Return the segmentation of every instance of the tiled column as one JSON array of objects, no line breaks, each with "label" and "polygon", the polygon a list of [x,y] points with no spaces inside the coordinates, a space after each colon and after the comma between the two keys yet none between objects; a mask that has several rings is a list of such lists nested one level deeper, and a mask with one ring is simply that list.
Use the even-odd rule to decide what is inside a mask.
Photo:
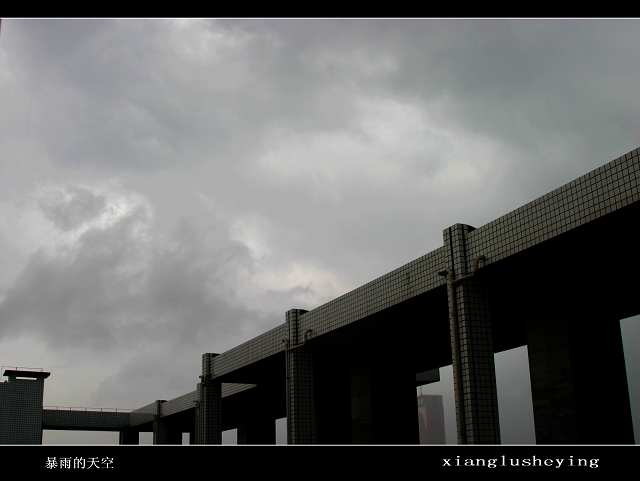
[{"label": "tiled column", "polygon": [[167,420],[161,418],[161,406],[163,401],[159,400],[156,400],[156,412],[154,416],[153,425],[153,445],[164,444],[168,444],[168,424]]},{"label": "tiled column", "polygon": [[312,355],[309,346],[294,348],[303,343],[303,333],[299,332],[298,325],[299,316],[308,311],[299,309],[293,309],[286,312],[286,323],[290,350],[286,352],[288,367],[287,401],[288,405],[287,416],[287,444],[317,444],[316,414],[315,409],[313,365]]},{"label": "tiled column", "polygon": [[[466,444],[500,444],[500,435],[491,320],[488,301],[482,288],[480,275],[454,284],[455,293],[458,333],[458,363],[459,373],[454,367],[454,381],[456,393],[460,392],[462,396],[456,395],[456,410],[458,430]],[[466,253],[466,234],[476,229],[467,225],[457,224],[444,231],[444,244],[449,248],[451,268],[455,279],[471,274],[474,259],[468,259]],[[450,316],[452,298],[449,291]],[[458,383],[461,383],[461,389],[457,389]],[[452,331],[452,344],[454,338]]]},{"label": "tiled column", "polygon": [[222,444],[222,419],[221,406],[222,402],[221,397],[222,391],[221,382],[212,378],[213,374],[213,358],[219,354],[211,353],[206,353],[202,355],[202,380],[200,388],[201,392],[201,402],[199,407],[200,419],[199,425],[201,432],[201,444]]},{"label": "tiled column", "polygon": [[[540,313],[527,321],[527,341],[536,437],[537,444],[634,444],[634,438],[623,349],[619,321],[611,316],[603,309],[569,306],[575,310],[555,309]],[[603,387],[595,390],[595,385]]]},{"label": "tiled column", "polygon": [[202,411],[201,407],[202,397],[202,383],[198,383],[196,389],[197,394],[196,398],[195,407],[195,427],[194,432],[190,434],[190,444],[203,444],[202,423]]}]

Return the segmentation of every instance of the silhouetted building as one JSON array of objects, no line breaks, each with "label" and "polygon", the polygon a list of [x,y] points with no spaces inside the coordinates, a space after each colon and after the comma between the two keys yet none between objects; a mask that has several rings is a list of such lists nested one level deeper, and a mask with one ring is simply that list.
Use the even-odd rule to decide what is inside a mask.
[{"label": "silhouetted building", "polygon": [[6,369],[2,375],[9,378],[0,384],[0,444],[42,444],[42,421],[43,403],[44,381],[51,373],[39,370]]}]

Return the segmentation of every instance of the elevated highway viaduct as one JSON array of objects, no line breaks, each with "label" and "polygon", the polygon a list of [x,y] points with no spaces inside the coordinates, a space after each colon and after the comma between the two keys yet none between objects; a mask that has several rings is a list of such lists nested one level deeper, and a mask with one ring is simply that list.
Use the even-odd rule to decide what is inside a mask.
[{"label": "elevated highway viaduct", "polygon": [[[246,405],[265,409],[244,409],[238,419],[239,437],[264,441],[261,432],[273,432],[273,417],[282,415],[282,404],[286,409],[289,443],[417,443],[418,437],[415,407],[416,374],[453,364],[459,443],[471,444],[500,443],[500,437],[493,353],[527,345],[537,443],[634,443],[634,439],[619,320],[640,313],[636,224],[640,218],[639,185],[640,162],[637,149],[479,228],[456,223],[443,231],[443,246],[357,289],[310,311],[292,309],[286,313],[284,324],[220,355],[203,354],[199,442],[219,444],[225,417],[220,398],[221,383],[246,383],[258,386],[243,394]],[[606,384],[606,392],[593,396],[594,383]]]},{"label": "elevated highway viaduct", "polygon": [[[202,372],[195,391],[170,401],[156,401],[129,414],[129,425],[120,427],[122,443],[136,443],[139,430],[154,430],[154,443],[178,443],[182,432],[189,432],[193,444],[220,444],[223,430],[237,427],[239,443],[275,443],[275,420],[286,416],[288,444],[342,444],[357,443],[410,444],[419,442],[415,388],[420,377],[453,363],[458,440],[462,444],[500,444],[500,433],[494,361],[494,353],[527,345],[536,437],[537,444],[634,444],[633,430],[619,320],[640,314],[640,260],[636,230],[640,215],[640,157],[636,149],[481,227],[455,224],[443,230],[443,246],[313,310],[290,309],[283,324],[221,354],[202,354]],[[607,387],[594,396],[595,384]]]}]

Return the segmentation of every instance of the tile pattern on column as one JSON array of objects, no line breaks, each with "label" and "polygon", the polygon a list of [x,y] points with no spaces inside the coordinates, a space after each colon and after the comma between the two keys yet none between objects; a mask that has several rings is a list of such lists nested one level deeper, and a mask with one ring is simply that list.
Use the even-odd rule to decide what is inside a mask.
[{"label": "tile pattern on column", "polygon": [[202,444],[222,444],[222,414],[221,410],[222,386],[221,382],[213,378],[214,370],[214,358],[218,355],[214,353],[205,353],[202,357],[203,370],[201,387],[202,395],[202,401],[200,406],[202,438]]},{"label": "tile pattern on column", "polygon": [[289,444],[315,444],[317,440],[314,391],[313,366],[313,360],[311,351],[308,345],[294,349],[302,343],[304,333],[299,331],[299,316],[307,311],[299,309],[290,309],[285,315],[289,342],[288,361],[288,373],[289,377],[288,388],[288,417],[287,424]]},{"label": "tile pattern on column", "polygon": [[[454,372],[455,387],[461,381],[462,404],[465,408],[460,410],[460,399],[456,400],[457,420],[459,424],[463,423],[463,431],[467,444],[500,444],[500,436],[492,332],[488,301],[483,292],[479,276],[457,283],[455,287],[459,348],[459,365],[460,373]],[[444,231],[445,245],[449,246],[451,263],[455,279],[471,274],[474,259],[467,258],[467,235],[475,229],[469,225],[457,224]],[[449,295],[450,305],[452,300]]]},{"label": "tile pattern on column", "polygon": [[164,419],[161,419],[161,413],[162,415],[161,406],[163,401],[159,400],[156,400],[156,410],[154,419],[153,424],[153,445],[159,445],[168,444],[168,420]]}]

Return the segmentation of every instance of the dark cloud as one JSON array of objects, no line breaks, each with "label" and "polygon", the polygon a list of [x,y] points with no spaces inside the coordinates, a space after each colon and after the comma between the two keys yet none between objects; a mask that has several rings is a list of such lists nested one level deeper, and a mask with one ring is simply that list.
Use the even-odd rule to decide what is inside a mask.
[{"label": "dark cloud", "polygon": [[5,246],[0,303],[0,341],[19,336],[38,338],[63,359],[68,351],[113,362],[94,376],[101,381],[91,395],[92,402],[132,406],[153,401],[137,393],[137,385],[161,399],[191,390],[202,352],[225,350],[283,321],[283,312],[292,307],[312,308],[442,245],[442,230],[458,221],[478,227],[640,145],[640,102],[637,90],[639,20],[487,20],[483,19],[379,20],[9,20],[3,21],[0,49],[0,144],[3,153],[0,165],[0,245]]},{"label": "dark cloud", "polygon": [[[83,233],[76,244],[66,246],[51,254],[41,249],[32,256],[28,264],[13,286],[8,289],[0,306],[2,337],[18,335],[25,332],[37,336],[58,347],[85,346],[87,350],[107,351],[123,347],[135,349],[139,343],[170,339],[173,346],[192,344],[205,333],[212,338],[233,336],[249,325],[258,325],[265,320],[262,315],[253,312],[236,299],[231,277],[241,266],[251,262],[246,247],[224,237],[225,231],[219,227],[199,229],[185,219],[175,234],[163,242],[149,233],[149,212],[139,205],[108,228],[94,227]],[[44,203],[46,214],[64,228],[75,227],[80,220],[87,220],[92,208],[95,216],[95,197],[84,189],[70,188],[76,202],[67,202],[67,212],[58,203]],[[82,210],[89,203],[90,209]]]},{"label": "dark cloud", "polygon": [[56,227],[65,231],[75,229],[98,216],[104,209],[106,205],[106,201],[105,196],[97,195],[90,191],[89,189],[75,186],[69,186],[63,191],[54,192],[51,196],[44,198],[39,201],[39,205],[40,209],[47,219],[51,220]]},{"label": "dark cloud", "polygon": [[[358,114],[356,97],[383,95],[425,106],[442,99],[448,121],[532,154],[523,159],[564,150],[559,160],[569,162],[570,154],[591,155],[594,163],[639,144],[637,114],[640,107],[633,80],[639,53],[629,46],[639,42],[636,20],[579,21],[503,20],[311,20],[198,22],[179,28],[158,20],[68,21],[13,21],[8,43],[11,61],[22,67],[21,72],[44,113],[39,133],[48,138],[59,162],[113,169],[157,170],[172,167],[175,153],[188,150],[193,158],[180,158],[181,162],[194,161],[206,152],[222,169],[227,162],[242,162],[263,143],[263,135],[276,126],[292,131],[333,131],[351,128]],[[594,135],[602,140],[596,150],[584,139]]]},{"label": "dark cloud", "polygon": [[124,408],[137,408],[148,404],[157,399],[163,399],[167,400],[195,390],[199,380],[198,376],[201,370],[201,353],[213,350],[200,343],[193,343],[189,346],[180,346],[179,351],[172,342],[161,343],[143,344],[136,350],[136,355],[113,366],[111,372],[107,373],[96,389],[88,394],[88,404],[96,406],[116,406]]}]

